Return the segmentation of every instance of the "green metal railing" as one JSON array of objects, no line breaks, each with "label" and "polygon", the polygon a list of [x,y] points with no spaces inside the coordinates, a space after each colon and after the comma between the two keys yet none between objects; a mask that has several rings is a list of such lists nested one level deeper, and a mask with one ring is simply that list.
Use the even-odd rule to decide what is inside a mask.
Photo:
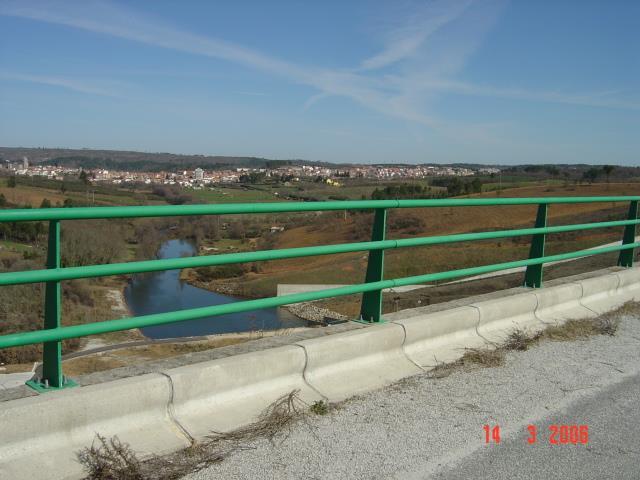
[{"label": "green metal railing", "polygon": [[[541,288],[543,275],[542,264],[619,251],[618,265],[628,267],[633,265],[634,249],[640,246],[635,237],[640,196],[572,197],[418,200],[355,201],[168,206],[111,207],[0,210],[0,222],[49,221],[47,268],[41,270],[0,273],[0,286],[45,282],[44,330],[0,335],[0,348],[6,348],[43,343],[43,363],[42,378],[27,382],[32,387],[41,392],[73,386],[74,382],[62,375],[61,342],[66,339],[254,310],[353,294],[362,294],[360,321],[382,322],[382,289],[445,280],[521,267],[526,267],[523,286]],[[371,242],[364,242],[204,256],[61,268],[60,259],[61,221],[71,220],[149,217],[327,211],[337,210],[369,210],[374,212]],[[60,282],[67,280],[188,268],[355,252],[369,251],[365,283],[322,290],[213,306],[70,326],[61,326],[61,295]],[[538,209],[534,227],[529,228],[391,240],[385,240],[387,209],[410,208],[500,206],[537,205]],[[384,251],[390,249],[514,237],[533,236],[528,259],[393,279],[384,279]],[[624,220],[547,227],[547,207],[552,204],[596,203],[594,202],[629,202],[628,218]],[[548,256],[544,255],[545,239],[547,234],[624,226],[621,244]]]}]

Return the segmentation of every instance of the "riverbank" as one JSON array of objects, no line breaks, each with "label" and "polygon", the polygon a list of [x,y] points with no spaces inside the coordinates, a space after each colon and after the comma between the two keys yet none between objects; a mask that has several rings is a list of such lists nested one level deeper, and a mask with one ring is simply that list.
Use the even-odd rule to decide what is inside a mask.
[{"label": "riverbank", "polygon": [[311,322],[322,323],[324,324],[327,320],[336,321],[348,321],[352,319],[349,317],[315,304],[315,302],[304,302],[285,306],[284,308],[298,317]]},{"label": "riverbank", "polygon": [[261,296],[249,294],[243,287],[242,282],[235,282],[229,279],[225,279],[218,281],[204,281],[200,279],[196,271],[190,268],[180,270],[180,280],[195,287],[207,290],[219,294],[232,296],[243,299],[251,299],[262,298]]},{"label": "riverbank", "polygon": [[[233,296],[242,299],[265,298],[257,296],[248,296],[244,290],[241,282],[217,281],[206,282],[199,280],[197,274],[191,269],[183,269],[180,274],[180,280],[198,288],[208,290],[220,294]],[[314,302],[305,302],[281,307],[297,317],[303,320],[316,323],[323,323],[328,319],[342,321],[349,321],[350,317],[319,305]]]},{"label": "riverbank", "polygon": [[[133,316],[126,302],[124,292],[128,284],[129,279],[125,276],[110,278],[101,284],[92,286],[93,296],[95,300],[94,313],[94,317],[95,321],[103,321],[124,318]],[[138,328],[124,331],[112,332],[104,334],[86,337],[77,351],[84,351],[99,347],[121,343],[127,341],[131,341],[142,340],[146,338]]]},{"label": "riverbank", "polygon": [[[198,282],[187,272],[175,269],[144,275],[134,275],[125,290],[125,299],[133,315],[140,316],[227,304],[239,301],[237,294],[238,289],[221,289],[213,287],[210,283]],[[307,326],[307,322],[280,308],[267,308],[254,311],[240,312],[142,328],[142,333],[149,338],[158,339],[199,336],[226,333],[284,329],[294,327]],[[198,252],[193,241],[174,239],[170,239],[163,243],[158,253],[158,258],[177,258],[194,255]]]}]

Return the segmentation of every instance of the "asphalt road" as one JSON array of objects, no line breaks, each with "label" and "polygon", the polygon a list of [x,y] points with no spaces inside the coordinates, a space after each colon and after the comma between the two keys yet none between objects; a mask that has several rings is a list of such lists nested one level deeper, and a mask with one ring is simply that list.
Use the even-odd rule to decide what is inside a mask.
[{"label": "asphalt road", "polygon": [[[509,353],[504,366],[456,372],[446,378],[434,379],[425,374],[418,375],[394,385],[347,401],[325,416],[312,416],[296,425],[284,437],[273,442],[264,439],[249,441],[239,450],[220,462],[188,476],[188,480],[231,479],[394,479],[398,480],[429,479],[640,479],[640,317],[624,316],[616,336],[597,336],[573,342],[543,342],[527,351]],[[549,425],[588,425],[589,439],[586,445],[549,445]],[[484,425],[498,425],[502,431],[500,444],[485,443]],[[538,435],[536,444],[528,444],[528,424],[537,426]]]},{"label": "asphalt road", "polygon": [[[514,435],[498,444],[492,443],[465,458],[463,462],[435,476],[438,480],[448,480],[478,478],[480,471],[482,478],[490,478],[495,480],[523,478],[542,479],[626,479],[640,479],[640,376],[636,375],[623,382],[601,391],[597,394],[574,403],[565,411],[535,425],[537,433],[535,439],[526,429],[520,434]],[[587,444],[576,443],[559,444],[561,439],[557,430],[558,425],[587,425],[590,433]]]}]

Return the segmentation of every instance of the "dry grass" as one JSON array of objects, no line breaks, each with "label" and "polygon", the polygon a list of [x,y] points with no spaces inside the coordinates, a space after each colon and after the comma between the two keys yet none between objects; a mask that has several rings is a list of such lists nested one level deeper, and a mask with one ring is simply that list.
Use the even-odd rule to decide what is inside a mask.
[{"label": "dry grass", "polygon": [[[529,240],[523,237],[522,241],[502,240],[466,244],[404,249],[387,252],[386,272],[391,278],[526,258]],[[268,296],[274,292],[277,283],[358,283],[362,281],[366,264],[366,253],[356,253],[291,259],[265,263],[260,274],[248,274],[243,277],[241,294],[253,297]],[[418,218],[428,227],[418,235],[439,235],[486,230],[495,230],[531,226],[535,217],[535,205],[500,207],[403,209],[389,213],[395,218],[410,216]],[[349,216],[345,219],[338,215],[328,214],[317,218],[317,224],[294,227],[287,230],[277,237],[275,248],[286,248],[356,241],[351,235],[359,217]],[[610,214],[623,219],[624,209],[608,203],[554,205],[549,212],[550,224],[579,223],[598,218],[607,219]],[[597,184],[572,187],[569,191],[559,186],[556,192],[546,192],[547,185],[529,186],[507,190],[504,195],[516,197],[560,195],[619,195],[632,194],[639,184]],[[563,251],[588,247],[619,239],[619,232],[603,231],[582,232],[578,237],[562,237],[552,234],[548,239],[548,251]],[[346,314],[352,314],[351,304],[341,311],[342,304],[335,307],[329,302],[328,308]],[[408,231],[393,232],[393,238],[409,237]],[[370,240],[368,227],[357,241]],[[495,198],[495,191],[471,197]]]},{"label": "dry grass", "polygon": [[632,315],[637,316],[640,312],[640,303],[631,301],[624,304],[615,310],[604,314],[592,319],[588,319],[570,320],[559,326],[551,326],[541,333],[541,338],[553,341],[567,341],[584,339],[596,335],[606,335],[611,336],[615,335],[619,327],[621,317]]},{"label": "dry grass", "polygon": [[62,194],[58,191],[21,185],[19,185],[14,188],[4,187],[0,187],[0,193],[4,195],[9,202],[20,205],[29,205],[35,208],[39,207],[45,198],[49,200],[54,204],[57,203],[63,203],[67,196]]},{"label": "dry grass", "polygon": [[541,337],[540,333],[531,335],[524,331],[520,329],[516,329],[511,332],[504,343],[501,348],[505,350],[509,350],[526,351],[529,347],[538,342]]},{"label": "dry grass", "polygon": [[162,457],[156,456],[140,461],[127,443],[120,442],[116,436],[108,439],[98,434],[92,445],[77,453],[78,459],[88,473],[86,480],[175,480],[213,464],[221,461],[232,452],[243,449],[246,443],[260,439],[267,439],[271,442],[282,441],[288,437],[295,422],[309,416],[309,405],[300,399],[298,389],[279,398],[267,407],[254,423],[229,432],[214,432],[201,443],[196,443],[185,449],[168,456]]},{"label": "dry grass", "polygon": [[504,362],[505,358],[504,351],[500,349],[467,349],[461,360],[463,365],[471,366],[475,365],[487,368],[501,366]]},{"label": "dry grass", "polygon": [[32,370],[34,362],[28,362],[30,363],[8,364],[2,365],[3,370],[0,370],[0,373],[5,374],[15,373],[28,372]]},{"label": "dry grass", "polygon": [[640,311],[640,303],[629,302],[617,309],[593,319],[586,319],[570,320],[561,325],[551,326],[539,333],[529,334],[520,329],[513,330],[504,342],[493,349],[466,349],[464,355],[456,361],[450,363],[438,362],[428,373],[429,377],[435,379],[445,378],[457,371],[466,370],[473,368],[489,368],[504,365],[506,351],[525,351],[532,346],[544,340],[553,341],[569,341],[585,339],[597,335],[606,335],[611,336],[615,335],[619,327],[621,315],[637,315]]},{"label": "dry grass", "polygon": [[447,377],[456,371],[464,370],[468,370],[476,368],[488,368],[497,367],[503,365],[505,360],[505,352],[503,348],[487,349],[470,348],[466,350],[461,358],[454,362],[449,363],[439,362],[427,373],[430,378],[439,379]]},{"label": "dry grass", "polygon": [[568,341],[584,339],[597,335],[604,335],[613,336],[617,332],[622,314],[637,311],[637,304],[628,303],[616,310],[592,319],[577,319],[569,320],[561,325],[547,327],[546,329],[541,332],[531,335],[519,329],[514,330],[509,336],[501,348],[505,350],[512,350],[525,351],[531,346],[543,340],[558,341]]},{"label": "dry grass", "polygon": [[77,453],[77,459],[88,473],[86,478],[92,480],[144,480],[140,461],[127,443],[122,443],[117,436],[107,439],[99,434],[97,434],[91,446],[85,448]]},{"label": "dry grass", "polygon": [[154,344],[120,349],[71,359],[64,362],[65,373],[70,376],[75,376],[108,370],[138,363],[142,361],[149,361],[177,356],[245,342],[250,338],[234,337],[203,341],[166,344]]},{"label": "dry grass", "polygon": [[198,352],[246,342],[249,338],[238,338],[230,337],[204,341],[164,344],[154,344],[127,349],[117,350],[118,356],[140,358],[146,360],[150,360],[170,357],[185,354]]},{"label": "dry grass", "polygon": [[208,438],[209,445],[228,445],[237,446],[239,442],[246,442],[262,438],[266,438],[272,443],[279,439],[283,440],[287,438],[295,421],[303,417],[309,406],[299,398],[299,390],[294,390],[278,399],[266,408],[254,423],[230,432],[213,432]]},{"label": "dry grass", "polygon": [[82,357],[70,360],[64,362],[64,371],[66,375],[73,377],[90,373],[113,369],[125,366],[126,363],[109,355],[97,355],[93,356]]},{"label": "dry grass", "polygon": [[542,338],[554,341],[567,341],[583,339],[596,335],[605,335],[614,336],[619,324],[619,319],[606,315],[595,319],[575,320],[570,320],[560,326],[554,326],[550,327],[543,332]]}]

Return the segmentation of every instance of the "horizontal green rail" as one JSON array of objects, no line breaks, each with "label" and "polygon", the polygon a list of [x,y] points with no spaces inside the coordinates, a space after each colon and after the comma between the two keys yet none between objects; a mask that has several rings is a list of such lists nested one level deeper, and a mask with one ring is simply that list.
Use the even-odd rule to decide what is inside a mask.
[{"label": "horizontal green rail", "polygon": [[[370,322],[382,321],[382,289],[452,279],[522,267],[527,268],[523,285],[536,288],[542,286],[542,264],[619,251],[618,266],[631,267],[634,260],[634,249],[640,246],[635,240],[640,196],[609,196],[604,197],[558,197],[475,199],[354,201],[163,206],[151,206],[0,210],[0,222],[49,221],[47,269],[0,273],[0,286],[16,285],[42,282],[46,283],[44,330],[0,335],[0,348],[5,348],[44,343],[43,378],[27,383],[38,391],[65,388],[74,384],[62,374],[61,340],[248,311],[353,294],[363,294],[360,318]],[[327,211],[337,210],[375,210],[371,241],[364,242],[223,254],[193,257],[62,268],[60,251],[61,221],[91,219],[185,216]],[[68,280],[189,268],[356,252],[369,251],[369,257],[365,282],[360,284],[276,297],[71,326],[61,326],[62,300],[60,282]],[[511,205],[538,205],[535,227],[495,231],[433,236],[391,240],[385,238],[387,209],[403,208],[479,207]],[[384,251],[392,249],[514,237],[532,236],[529,259],[386,280],[383,275]],[[629,202],[627,220],[555,226],[547,226],[547,206],[555,204],[572,204],[598,202]],[[624,227],[621,244],[546,256],[544,252],[546,234],[607,228]]]},{"label": "horizontal green rail", "polygon": [[214,316],[244,312],[290,304],[356,294],[370,291],[458,278],[545,263],[578,258],[640,247],[640,241],[632,244],[612,246],[560,254],[543,257],[454,270],[361,284],[261,299],[250,300],[234,303],[169,312],[129,318],[118,319],[46,330],[12,334],[0,336],[0,348],[13,347],[45,342],[49,342],[132,329],[185,321]]},{"label": "horizontal green rail", "polygon": [[179,269],[294,258],[375,250],[382,250],[504,238],[542,234],[548,234],[623,226],[640,224],[640,219],[632,220],[613,221],[548,227],[472,233],[390,240],[295,248],[189,257],[76,267],[15,272],[0,273],[0,286],[56,281],[63,281],[77,279],[152,272]]},{"label": "horizontal green rail", "polygon": [[608,196],[604,197],[541,197],[485,199],[399,200],[371,200],[349,201],[307,202],[283,202],[240,204],[220,204],[157,206],[97,207],[34,209],[0,210],[0,222],[66,220],[126,218],[241,214],[253,214],[320,211],[386,209],[403,208],[489,206],[592,203],[603,202],[619,202],[640,201],[640,196]]}]

